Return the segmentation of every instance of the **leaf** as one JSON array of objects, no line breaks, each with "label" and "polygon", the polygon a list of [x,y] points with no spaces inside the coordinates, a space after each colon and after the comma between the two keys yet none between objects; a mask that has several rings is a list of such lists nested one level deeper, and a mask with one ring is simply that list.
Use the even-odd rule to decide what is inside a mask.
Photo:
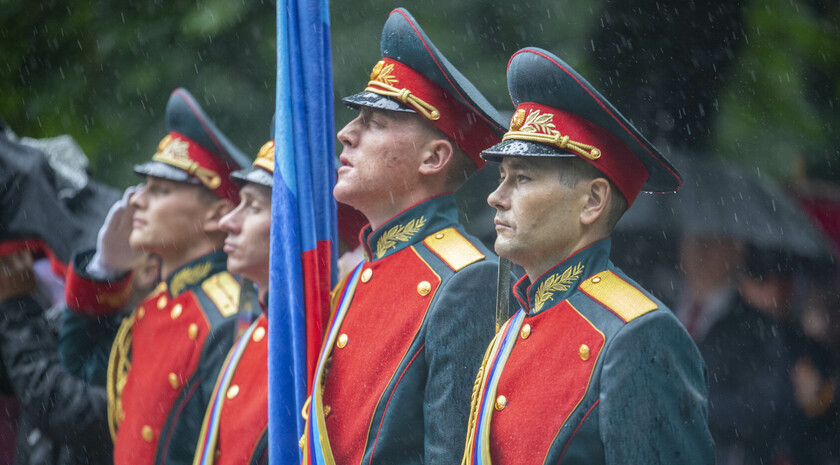
[{"label": "leaf", "polygon": [[404,225],[396,225],[384,233],[377,242],[377,258],[381,258],[388,250],[396,246],[397,242],[407,242],[425,225],[426,219],[422,215],[420,218],[412,220]]},{"label": "leaf", "polygon": [[557,131],[554,131],[555,126],[552,122],[554,115],[549,113],[545,114],[541,114],[539,109],[530,113],[520,129],[521,132],[538,133],[536,132],[552,135]]},{"label": "leaf", "polygon": [[572,283],[578,279],[584,268],[583,263],[578,263],[577,265],[568,267],[561,273],[555,273],[541,283],[535,295],[535,300],[534,311],[539,311],[542,307],[553,295],[557,291],[567,291]]}]

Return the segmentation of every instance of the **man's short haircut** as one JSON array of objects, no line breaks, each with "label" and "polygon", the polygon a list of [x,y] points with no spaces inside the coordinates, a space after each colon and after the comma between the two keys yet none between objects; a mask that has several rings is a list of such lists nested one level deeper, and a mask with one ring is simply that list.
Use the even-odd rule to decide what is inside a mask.
[{"label": "man's short haircut", "polygon": [[446,179],[449,190],[454,191],[459,187],[476,172],[478,168],[470,157],[447,135],[433,124],[418,114],[422,125],[432,138],[447,140],[453,148],[453,156],[445,169],[446,173]]},{"label": "man's short haircut", "polygon": [[198,193],[198,197],[199,201],[203,204],[208,206],[222,199],[212,191],[202,185],[199,185]]},{"label": "man's short haircut", "polygon": [[601,172],[596,168],[584,160],[577,157],[561,158],[560,182],[564,185],[574,187],[577,183],[582,181],[586,182],[598,178],[603,178],[608,182],[611,193],[611,201],[607,208],[606,225],[606,233],[610,234],[614,231],[615,226],[628,207],[626,199],[612,182]]}]

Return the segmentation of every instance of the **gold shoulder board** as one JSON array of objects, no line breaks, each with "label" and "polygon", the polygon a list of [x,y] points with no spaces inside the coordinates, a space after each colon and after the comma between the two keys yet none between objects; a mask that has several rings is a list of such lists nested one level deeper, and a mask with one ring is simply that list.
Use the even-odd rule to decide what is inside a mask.
[{"label": "gold shoulder board", "polygon": [[448,228],[437,232],[425,238],[423,242],[426,246],[447,264],[453,271],[457,271],[471,264],[482,260],[486,258],[477,248],[454,228]]},{"label": "gold shoulder board", "polygon": [[587,279],[579,286],[581,290],[619,316],[625,323],[630,321],[658,308],[658,305],[646,296],[638,289],[611,271],[607,270],[599,273]]},{"label": "gold shoulder board", "polygon": [[227,317],[237,313],[238,309],[240,290],[240,284],[227,272],[222,272],[214,275],[203,281],[201,285],[202,289],[215,304],[222,316]]}]

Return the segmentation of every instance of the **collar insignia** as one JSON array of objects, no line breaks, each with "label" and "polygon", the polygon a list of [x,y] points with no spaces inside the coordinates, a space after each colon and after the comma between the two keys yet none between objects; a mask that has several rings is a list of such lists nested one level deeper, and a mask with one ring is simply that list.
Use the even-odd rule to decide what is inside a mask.
[{"label": "collar insignia", "polygon": [[570,285],[579,278],[584,268],[583,263],[578,263],[577,265],[569,267],[561,273],[555,273],[542,282],[538,288],[535,298],[534,312],[541,311],[543,305],[552,298],[554,292],[559,291],[563,292],[568,290]]},{"label": "collar insignia", "polygon": [[421,216],[420,218],[412,220],[404,225],[396,225],[384,233],[377,241],[377,258],[381,258],[388,250],[395,247],[398,242],[407,242],[425,225],[426,221],[425,217]]},{"label": "collar insignia", "polygon": [[172,295],[175,296],[179,295],[186,287],[194,285],[204,280],[208,275],[212,268],[212,263],[208,261],[189,267],[185,268],[177,272],[170,281],[170,290]]}]

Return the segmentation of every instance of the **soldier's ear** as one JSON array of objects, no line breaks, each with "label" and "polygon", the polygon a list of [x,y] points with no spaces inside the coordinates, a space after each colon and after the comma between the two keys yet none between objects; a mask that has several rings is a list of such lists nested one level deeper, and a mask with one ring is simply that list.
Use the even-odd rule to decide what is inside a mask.
[{"label": "soldier's ear", "polygon": [[217,232],[221,231],[220,224],[221,218],[234,209],[235,205],[230,199],[218,199],[209,205],[202,225],[205,232]]},{"label": "soldier's ear", "polygon": [[440,173],[444,172],[446,167],[452,160],[455,155],[455,152],[451,142],[446,139],[432,139],[426,144],[421,163],[418,169],[421,174],[428,175]]},{"label": "soldier's ear", "polygon": [[581,224],[587,225],[591,225],[606,219],[611,193],[609,183],[605,178],[599,177],[587,182],[584,190],[585,202],[581,211],[580,216]]}]

